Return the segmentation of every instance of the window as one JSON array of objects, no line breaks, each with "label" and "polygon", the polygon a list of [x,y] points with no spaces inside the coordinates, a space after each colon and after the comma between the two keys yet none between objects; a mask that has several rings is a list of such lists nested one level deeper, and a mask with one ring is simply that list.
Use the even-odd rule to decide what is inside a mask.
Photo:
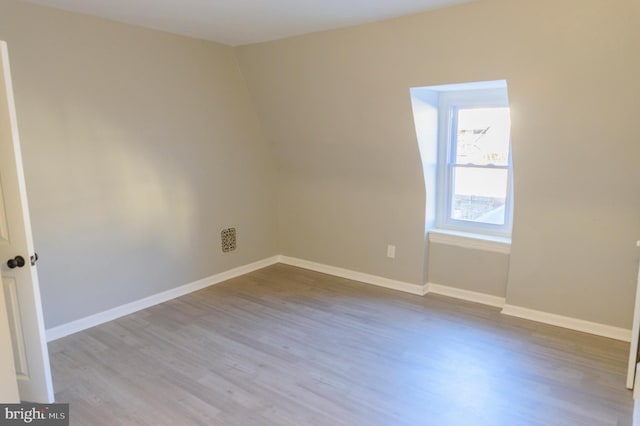
[{"label": "window", "polygon": [[513,206],[513,196],[510,125],[510,113],[506,81],[498,81],[415,88],[411,89],[415,123],[425,174],[425,182],[427,190],[427,226],[431,229],[478,234],[494,237],[511,237]]},{"label": "window", "polygon": [[510,235],[512,214],[512,190],[510,118],[506,89],[479,90],[444,92],[440,94],[438,111],[440,116],[438,156],[438,170],[436,224],[439,228],[506,236]]}]

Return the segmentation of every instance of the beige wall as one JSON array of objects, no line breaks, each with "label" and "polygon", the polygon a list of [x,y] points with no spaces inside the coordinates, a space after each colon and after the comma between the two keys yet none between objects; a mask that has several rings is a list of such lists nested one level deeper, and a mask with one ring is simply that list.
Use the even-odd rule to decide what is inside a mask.
[{"label": "beige wall", "polygon": [[[414,283],[424,283],[424,221],[425,201],[424,184],[412,119],[409,87],[497,79],[507,79],[512,109],[515,176],[515,211],[512,252],[508,264],[503,258],[490,261],[508,271],[507,303],[620,327],[630,327],[638,256],[635,242],[640,236],[640,170],[635,163],[640,156],[636,118],[640,113],[640,25],[640,3],[635,0],[540,0],[486,0],[475,3],[379,23],[237,48],[239,61],[281,165],[280,219],[283,253]],[[466,268],[474,255],[452,247],[441,253],[442,262],[454,265],[454,258],[470,259],[460,266]],[[396,243],[399,257],[395,263],[385,258],[386,243]]]},{"label": "beige wall", "polygon": [[[640,238],[640,170],[635,163],[640,154],[635,118],[640,114],[640,25],[640,3],[634,0],[538,0],[489,0],[379,23],[233,49],[228,47],[7,0],[0,0],[0,37],[9,43],[35,240],[42,259],[39,267],[47,327],[51,327],[278,253],[418,284],[428,281],[506,297],[508,303],[621,327],[630,327],[638,256],[635,241]],[[434,197],[426,193],[411,109],[409,87],[506,78],[512,107],[515,175],[515,217],[511,257],[437,244],[426,253],[424,205]],[[232,225],[238,227],[240,248],[234,255],[222,256],[219,249],[219,229]],[[386,259],[386,244],[397,245],[397,259]]]},{"label": "beige wall", "polygon": [[[40,256],[39,271],[47,328],[130,302],[225,270],[276,254],[275,173],[272,151],[264,139],[232,48],[8,0],[0,0],[0,39],[8,41],[35,243]],[[220,249],[220,229],[229,226],[237,226],[239,248],[234,254],[223,256]]]},{"label": "beige wall", "polygon": [[510,255],[504,253],[482,249],[466,248],[454,245],[430,242],[428,250],[428,282],[443,285],[504,298],[506,297]]},{"label": "beige wall", "polygon": [[[281,184],[279,216],[280,220],[281,250],[283,254],[329,265],[347,268],[361,272],[388,277],[402,281],[419,284],[421,280],[424,255],[422,249],[423,241],[420,232],[404,236],[405,228],[395,228],[396,218],[402,217],[406,222],[419,225],[424,221],[424,210],[415,209],[415,200],[425,197],[418,191],[396,189],[382,184],[374,185],[341,177],[331,176],[316,179],[283,172]],[[397,245],[396,258],[390,259],[386,257],[387,243]]]}]

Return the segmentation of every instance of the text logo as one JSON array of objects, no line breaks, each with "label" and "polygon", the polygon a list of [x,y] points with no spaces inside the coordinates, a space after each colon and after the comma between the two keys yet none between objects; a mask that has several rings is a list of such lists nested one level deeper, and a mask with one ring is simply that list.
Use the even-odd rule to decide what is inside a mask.
[{"label": "text logo", "polygon": [[26,425],[49,426],[69,426],[69,404],[48,404],[23,403],[19,404],[0,404],[0,425]]}]

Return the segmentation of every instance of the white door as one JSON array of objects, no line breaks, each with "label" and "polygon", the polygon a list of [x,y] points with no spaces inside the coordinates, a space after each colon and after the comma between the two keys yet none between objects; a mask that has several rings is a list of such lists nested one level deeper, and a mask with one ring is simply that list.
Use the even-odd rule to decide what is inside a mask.
[{"label": "white door", "polygon": [[[19,403],[19,398],[16,374],[14,364],[13,351],[6,307],[4,296],[4,292],[0,290],[0,403]],[[2,281],[0,277],[0,288],[2,288]]]},{"label": "white door", "polygon": [[17,123],[9,66],[7,46],[5,42],[0,41],[0,261],[3,290],[12,342],[14,362],[20,397],[24,401],[49,403],[54,401],[52,382],[44,326],[36,267],[31,265],[30,258],[34,253],[27,203],[22,165]]}]

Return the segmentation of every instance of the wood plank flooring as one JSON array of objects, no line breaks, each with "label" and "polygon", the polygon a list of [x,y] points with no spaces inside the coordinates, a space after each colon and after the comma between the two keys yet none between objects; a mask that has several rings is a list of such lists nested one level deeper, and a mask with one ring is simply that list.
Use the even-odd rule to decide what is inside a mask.
[{"label": "wood plank flooring", "polygon": [[50,343],[50,351],[57,402],[70,402],[71,425],[285,425],[401,426],[406,425],[463,426],[502,425],[631,425],[633,396],[625,387],[625,370],[629,344],[501,315],[497,309],[433,295],[419,297],[278,264]]}]

